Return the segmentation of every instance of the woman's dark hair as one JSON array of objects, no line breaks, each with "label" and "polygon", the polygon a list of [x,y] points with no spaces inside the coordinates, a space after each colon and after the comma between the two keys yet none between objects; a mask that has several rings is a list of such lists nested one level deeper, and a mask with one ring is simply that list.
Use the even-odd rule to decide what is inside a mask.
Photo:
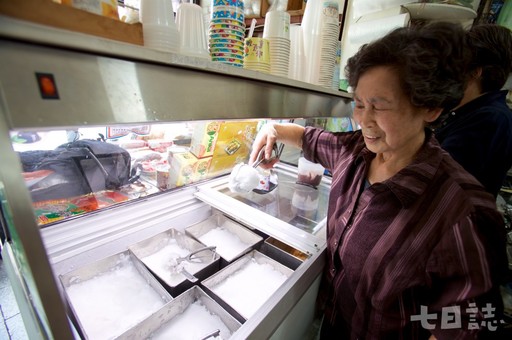
[{"label": "woman's dark hair", "polygon": [[469,72],[473,72],[479,68],[482,68],[481,80],[482,92],[486,92],[500,90],[503,86],[512,70],[512,31],[505,27],[494,24],[480,24],[472,27],[467,34],[467,44],[473,55],[471,63],[469,67]]},{"label": "woman's dark hair", "polygon": [[444,22],[434,22],[421,26],[395,29],[383,37],[364,46],[352,57],[348,61],[345,71],[350,86],[356,88],[359,79],[365,72],[374,67],[381,66],[388,66],[396,71],[400,80],[402,89],[414,106],[432,108],[444,108],[449,109],[455,107],[462,99],[466,82],[466,69],[469,59],[469,54],[464,44],[465,32],[460,24]]}]

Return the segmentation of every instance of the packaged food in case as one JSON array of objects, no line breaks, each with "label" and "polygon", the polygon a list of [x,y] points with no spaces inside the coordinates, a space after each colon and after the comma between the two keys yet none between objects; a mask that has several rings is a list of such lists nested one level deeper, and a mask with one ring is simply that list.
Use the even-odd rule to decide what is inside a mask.
[{"label": "packaged food in case", "polygon": [[180,153],[169,153],[169,176],[168,183],[169,187],[177,187],[192,183],[206,178],[212,157],[198,158],[190,152],[182,152]]},{"label": "packaged food in case", "polygon": [[230,172],[235,165],[242,162],[247,162],[248,160],[253,142],[257,133],[258,121],[254,120],[245,120],[241,121],[226,121],[221,123],[218,134],[209,171],[210,176],[215,176]]},{"label": "packaged food in case", "polygon": [[217,121],[205,121],[203,122],[198,122],[195,126],[194,131],[191,138],[191,142],[190,151],[198,158],[209,157],[213,155],[217,140],[219,131],[221,126],[221,122]]}]

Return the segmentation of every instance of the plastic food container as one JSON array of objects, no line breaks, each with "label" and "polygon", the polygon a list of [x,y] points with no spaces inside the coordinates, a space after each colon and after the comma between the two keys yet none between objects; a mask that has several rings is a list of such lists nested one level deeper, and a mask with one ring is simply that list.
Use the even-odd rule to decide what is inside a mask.
[{"label": "plastic food container", "polygon": [[323,166],[319,164],[315,163],[309,161],[303,157],[300,157],[298,161],[298,178],[297,183],[306,185],[316,187],[321,183],[322,177],[325,170]]},{"label": "plastic food container", "polygon": [[70,317],[75,324],[77,330],[84,339],[113,338],[140,322],[172,300],[171,296],[136,257],[129,250],[98,261],[65,274],[59,276],[69,308],[72,313]]}]

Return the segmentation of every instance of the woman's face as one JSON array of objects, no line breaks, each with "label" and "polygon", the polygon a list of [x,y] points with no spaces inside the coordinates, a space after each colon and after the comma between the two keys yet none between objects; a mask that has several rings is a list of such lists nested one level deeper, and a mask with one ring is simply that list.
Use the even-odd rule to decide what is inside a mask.
[{"label": "woman's face", "polygon": [[359,79],[354,95],[355,104],[354,117],[361,127],[367,148],[374,153],[386,156],[412,157],[423,143],[425,138],[424,127],[426,121],[432,121],[433,112],[427,109],[414,107],[401,89],[398,76],[392,68],[380,66],[369,69]]}]

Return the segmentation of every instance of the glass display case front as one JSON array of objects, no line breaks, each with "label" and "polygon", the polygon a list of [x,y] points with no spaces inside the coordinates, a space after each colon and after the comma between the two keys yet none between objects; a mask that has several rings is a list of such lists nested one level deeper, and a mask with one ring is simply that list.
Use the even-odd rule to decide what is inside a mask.
[{"label": "glass display case front", "polygon": [[[267,120],[233,120],[229,121],[207,121],[129,126],[114,126],[90,128],[80,127],[72,129],[43,131],[27,130],[10,131],[10,136],[13,149],[19,157],[26,186],[30,193],[38,224],[43,227],[65,220],[141,198],[230,174],[234,166],[241,163],[247,163],[253,140],[258,130]],[[295,175],[280,171],[278,188],[273,192],[245,195],[237,194],[224,187],[221,192],[277,218],[314,234],[318,229],[326,215],[326,202],[329,189],[324,185],[317,188],[299,184]],[[297,150],[285,149],[279,155],[284,163],[296,165],[300,154]],[[350,121],[347,117],[342,128],[349,128]],[[302,124],[318,123],[301,121]]]}]

